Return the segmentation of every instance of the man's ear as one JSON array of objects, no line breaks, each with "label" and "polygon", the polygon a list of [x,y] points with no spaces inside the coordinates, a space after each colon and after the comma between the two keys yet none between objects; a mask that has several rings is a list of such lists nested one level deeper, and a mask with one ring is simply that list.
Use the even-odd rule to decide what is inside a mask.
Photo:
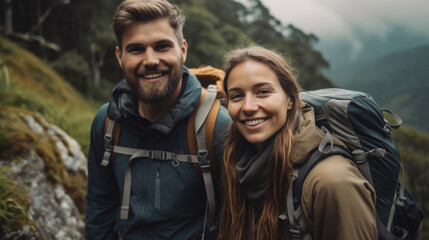
[{"label": "man's ear", "polygon": [[121,51],[118,46],[116,46],[115,53],[118,63],[123,70],[122,58],[121,60],[122,53],[121,52]]},{"label": "man's ear", "polygon": [[183,64],[186,61],[187,53],[188,46],[186,40],[184,40],[183,39],[182,44],[180,48],[182,53],[183,59]]}]

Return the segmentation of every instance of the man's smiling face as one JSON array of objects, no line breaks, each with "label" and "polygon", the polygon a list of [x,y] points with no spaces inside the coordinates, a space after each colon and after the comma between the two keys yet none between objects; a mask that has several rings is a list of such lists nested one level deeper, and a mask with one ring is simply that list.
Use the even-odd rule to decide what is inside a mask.
[{"label": "man's smiling face", "polygon": [[168,18],[161,18],[145,22],[139,22],[129,26],[124,31],[122,37],[122,49],[116,48],[116,57],[135,96],[142,102],[150,104],[157,103],[172,98],[176,98],[180,92],[181,88],[183,65],[186,58],[187,50],[187,44],[184,40],[179,44],[173,28],[169,24]]}]

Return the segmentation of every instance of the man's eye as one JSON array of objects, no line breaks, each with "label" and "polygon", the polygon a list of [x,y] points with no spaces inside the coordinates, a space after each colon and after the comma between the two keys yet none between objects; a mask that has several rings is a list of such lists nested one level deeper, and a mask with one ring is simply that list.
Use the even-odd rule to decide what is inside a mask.
[{"label": "man's eye", "polygon": [[131,53],[139,53],[145,50],[142,49],[144,48],[138,47],[132,47],[134,48],[130,48],[128,51]]},{"label": "man's eye", "polygon": [[170,48],[170,45],[166,44],[160,44],[156,46],[156,49],[160,51],[167,50]]}]

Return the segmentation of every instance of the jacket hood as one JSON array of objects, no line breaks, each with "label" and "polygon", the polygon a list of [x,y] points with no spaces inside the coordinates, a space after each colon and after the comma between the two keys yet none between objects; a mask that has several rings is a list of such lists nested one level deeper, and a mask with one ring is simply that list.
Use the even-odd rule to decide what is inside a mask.
[{"label": "jacket hood", "polygon": [[117,121],[124,125],[130,125],[133,129],[152,128],[167,134],[171,132],[177,122],[187,117],[191,114],[198,102],[201,94],[201,85],[197,78],[185,67],[183,68],[182,85],[182,89],[178,99],[173,107],[159,119],[152,123],[140,116],[137,109],[138,101],[136,97],[132,94],[131,87],[124,78],[113,90],[109,101],[109,105],[107,110],[107,114],[110,119]]},{"label": "jacket hood", "polygon": [[[325,134],[320,128],[316,126],[315,121],[315,116],[313,107],[306,103],[302,103],[302,108],[301,115],[302,113],[301,124],[301,128],[298,129],[296,134],[294,137],[294,143],[291,154],[291,165],[298,165],[304,163],[308,158],[311,152],[318,147],[322,140]],[[339,140],[333,136],[334,144],[346,148],[346,146]]]}]

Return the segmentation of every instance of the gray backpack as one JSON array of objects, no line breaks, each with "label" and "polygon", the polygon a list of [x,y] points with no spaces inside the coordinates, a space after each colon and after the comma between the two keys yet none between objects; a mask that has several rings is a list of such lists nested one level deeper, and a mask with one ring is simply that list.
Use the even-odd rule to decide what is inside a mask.
[{"label": "gray backpack", "polygon": [[[408,239],[413,240],[417,239],[417,231],[424,217],[424,213],[420,205],[404,187],[404,171],[401,164],[399,151],[391,136],[392,128],[397,128],[402,124],[402,120],[392,112],[386,109],[381,109],[371,96],[365,93],[333,88],[302,92],[300,96],[303,101],[313,106],[316,116],[316,124],[326,133],[324,138],[317,149],[313,151],[308,160],[298,168],[294,169],[293,180],[285,197],[286,203],[286,212],[278,217],[283,220],[289,225],[290,233],[293,239],[311,240],[312,238],[307,228],[302,214],[301,203],[301,193],[304,180],[311,169],[320,161],[331,155],[341,155],[354,161],[362,174],[375,189],[377,198],[376,204],[377,226],[379,233],[379,239],[390,240]],[[334,145],[331,134],[338,138],[346,144],[350,152]],[[383,116],[383,112],[389,114],[396,124],[389,123]],[[403,175],[401,182],[399,182],[399,175],[401,168]]]}]

